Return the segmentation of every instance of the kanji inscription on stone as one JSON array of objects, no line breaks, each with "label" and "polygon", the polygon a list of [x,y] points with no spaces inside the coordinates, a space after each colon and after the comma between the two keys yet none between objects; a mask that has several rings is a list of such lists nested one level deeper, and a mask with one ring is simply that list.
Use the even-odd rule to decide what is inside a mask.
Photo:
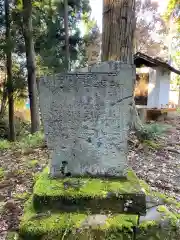
[{"label": "kanji inscription on stone", "polygon": [[132,102],[133,94],[133,87],[135,79],[135,68],[134,66],[116,62],[113,64],[108,62],[96,66],[87,72],[81,72],[62,74],[58,74],[52,77],[42,77],[39,84],[40,96],[40,105],[45,134],[48,146],[52,153],[50,167],[50,173],[52,177],[63,176],[82,176],[86,175],[95,176],[111,176],[120,177],[125,176],[127,167],[127,138],[129,129],[130,113],[130,106]]}]

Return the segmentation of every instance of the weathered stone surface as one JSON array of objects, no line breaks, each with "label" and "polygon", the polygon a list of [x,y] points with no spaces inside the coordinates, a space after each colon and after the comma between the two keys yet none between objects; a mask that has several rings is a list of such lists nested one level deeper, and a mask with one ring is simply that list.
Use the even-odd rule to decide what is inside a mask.
[{"label": "weathered stone surface", "polygon": [[127,151],[127,144],[128,124],[130,120],[129,106],[132,102],[133,88],[135,77],[135,68],[131,65],[124,64],[117,62],[110,62],[94,66],[86,73],[59,74],[52,77],[45,77],[40,80],[39,88],[40,90],[40,104],[42,116],[48,147],[53,150],[51,166],[50,172],[52,177],[68,175],[77,176],[81,175],[106,176],[116,176],[120,177],[125,176],[127,167],[126,157]]},{"label": "weathered stone surface", "polygon": [[155,207],[151,207],[151,208],[147,210],[147,212],[146,216],[141,216],[140,219],[140,223],[146,221],[155,221],[157,222],[162,221],[162,214],[158,211],[157,210],[158,207],[156,205]]},{"label": "weathered stone surface", "polygon": [[155,206],[147,210],[147,212],[146,216],[141,216],[139,221],[140,223],[149,222],[155,222],[158,227],[158,225],[163,229],[169,228],[169,226],[175,225],[173,226],[179,228],[179,221],[177,216],[168,210],[168,209],[165,205],[161,205],[159,206]]},{"label": "weathered stone surface", "polygon": [[163,199],[157,198],[159,197],[146,196],[146,203],[147,209],[149,209],[157,206],[164,205],[164,203]]}]

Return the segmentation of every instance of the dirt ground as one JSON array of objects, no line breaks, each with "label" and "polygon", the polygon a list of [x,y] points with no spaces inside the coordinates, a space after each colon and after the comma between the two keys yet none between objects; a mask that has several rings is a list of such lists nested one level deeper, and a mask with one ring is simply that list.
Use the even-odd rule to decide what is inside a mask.
[{"label": "dirt ground", "polygon": [[[8,150],[0,152],[0,167],[5,170],[3,171],[4,179],[0,179],[0,240],[4,240],[8,231],[17,231],[20,218],[22,214],[24,203],[31,193],[36,174],[41,171],[48,161],[48,152],[46,148],[40,149],[34,149],[24,153],[17,151]],[[152,187],[152,188],[161,192],[166,193],[180,201],[180,118],[175,118],[177,119],[165,121],[171,127],[163,136],[158,137],[158,143],[160,147],[156,148],[152,148],[139,142],[131,132],[128,160],[130,165],[135,171],[140,178],[148,182]]]},{"label": "dirt ground", "polygon": [[160,136],[159,136],[157,141],[158,145],[157,149],[141,144],[139,144],[135,138],[133,140],[133,134],[131,134],[131,137],[133,144],[130,144],[129,151],[128,159],[129,161],[129,165],[132,166],[138,177],[144,180],[151,186],[153,190],[156,190],[169,195],[170,196],[175,198],[180,202],[180,117],[162,122],[170,126],[166,133]]}]

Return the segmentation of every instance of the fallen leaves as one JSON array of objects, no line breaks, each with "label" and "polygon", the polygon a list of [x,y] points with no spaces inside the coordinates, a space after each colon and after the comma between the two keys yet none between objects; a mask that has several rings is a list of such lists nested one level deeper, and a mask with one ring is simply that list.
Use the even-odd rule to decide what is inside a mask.
[{"label": "fallen leaves", "polygon": [[[158,145],[162,147],[159,148],[153,147],[152,143],[145,146],[141,143],[135,148],[133,145],[130,146],[128,160],[129,158],[129,163],[136,172],[138,176],[144,180],[152,186],[154,190],[159,191],[163,193],[166,193],[174,197],[179,201],[180,201],[180,158],[180,130],[176,129],[173,125],[173,127],[167,130],[164,136],[158,136]],[[169,122],[169,126],[173,123]],[[180,118],[178,121],[180,122]]]},{"label": "fallen leaves", "polygon": [[180,154],[180,150],[178,150],[174,148],[170,147],[172,148],[168,147],[167,148],[166,147],[167,151],[175,153]]},{"label": "fallen leaves", "polygon": [[4,180],[0,182],[0,189],[8,187],[10,184],[11,186],[11,180]]},{"label": "fallen leaves", "polygon": [[0,192],[1,190],[0,199],[0,239],[5,240],[6,236],[9,231],[15,231],[18,229],[19,221],[23,211],[23,206],[25,201],[29,196],[30,192],[32,192],[32,188],[34,181],[34,175],[41,171],[43,167],[47,164],[48,158],[48,154],[47,149],[35,149],[32,151],[30,151],[28,155],[23,155],[21,151],[8,150],[0,152],[0,165],[3,170],[3,177],[0,181]]}]

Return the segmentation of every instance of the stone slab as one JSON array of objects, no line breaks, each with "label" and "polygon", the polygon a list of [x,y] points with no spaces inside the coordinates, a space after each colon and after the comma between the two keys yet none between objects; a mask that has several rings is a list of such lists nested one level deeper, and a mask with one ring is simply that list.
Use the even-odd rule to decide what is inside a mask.
[{"label": "stone slab", "polygon": [[[25,204],[25,212],[22,218],[20,226],[20,234],[22,238],[26,240],[43,239],[69,239],[76,240],[83,239],[81,240],[100,239],[107,239],[103,236],[113,235],[113,231],[117,232],[123,236],[133,236],[132,228],[137,224],[137,215],[129,215],[117,214],[113,215],[109,214],[108,215],[100,214],[92,215],[94,214],[80,213],[72,213],[50,212],[38,213],[33,209],[31,199]],[[42,238],[43,236],[47,236],[47,238]],[[127,237],[122,239],[128,239]]]},{"label": "stone slab", "polygon": [[48,174],[48,167],[41,174],[34,187],[33,192],[33,205],[36,210],[41,212],[49,210],[55,211],[58,210],[62,212],[89,212],[96,214],[101,212],[108,213],[110,212],[115,213],[120,213],[135,214],[146,215],[146,199],[145,194],[141,191],[141,187],[138,179],[132,170],[128,170],[127,177],[124,181],[117,179],[112,179],[82,178],[71,178],[55,179],[51,179]]},{"label": "stone slab", "polygon": [[127,163],[127,138],[129,129],[130,113],[130,106],[132,102],[133,92],[133,88],[135,80],[135,66],[129,65],[118,62],[108,62],[93,66],[88,72],[83,72],[63,74],[58,74],[54,76],[41,78],[39,86],[40,94],[40,105],[47,144],[52,153],[51,158],[52,158],[50,172],[52,177],[61,176],[83,176],[87,175],[94,176],[114,176],[123,177],[126,175]]},{"label": "stone slab", "polygon": [[115,214],[133,214],[146,215],[146,205],[145,198],[144,194],[129,194],[123,193],[125,194],[119,194],[107,196],[106,198],[97,198],[84,197],[80,198],[52,197],[45,197],[34,195],[33,202],[35,209],[42,212],[49,210],[52,211],[57,211],[69,213],[77,212],[80,213],[86,213],[90,212],[93,214],[97,214],[102,213],[106,214],[110,213]]},{"label": "stone slab", "polygon": [[[32,206],[32,199],[28,199],[30,200],[25,204],[25,212],[22,218],[20,226],[20,233],[21,237],[25,240],[52,240],[64,239],[73,240],[89,240],[93,239],[104,240],[108,240],[112,239],[117,240],[121,239],[126,240],[147,240],[156,239],[161,240],[165,239],[172,240],[178,240],[180,236],[179,228],[174,227],[174,225],[170,223],[167,227],[159,226],[159,222],[157,223],[154,221],[145,221],[138,226],[138,215],[110,214],[90,214],[72,213],[46,212],[42,214],[35,211]],[[169,215],[165,217],[169,219]],[[171,218],[175,218],[172,215]]]}]

